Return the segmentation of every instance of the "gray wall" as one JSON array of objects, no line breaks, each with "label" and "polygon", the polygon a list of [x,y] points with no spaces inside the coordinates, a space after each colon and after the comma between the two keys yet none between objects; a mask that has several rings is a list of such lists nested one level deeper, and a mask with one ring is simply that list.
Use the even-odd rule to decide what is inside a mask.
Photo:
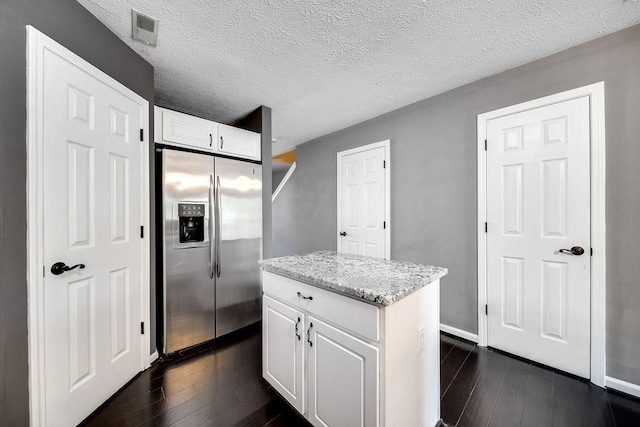
[{"label": "gray wall", "polygon": [[261,133],[262,164],[263,206],[263,259],[272,257],[272,204],[271,199],[272,187],[272,112],[270,107],[261,106],[250,114],[236,122],[235,126],[248,130]]},{"label": "gray wall", "polygon": [[[153,68],[114,35],[75,0],[0,0],[0,233],[0,425],[15,426],[28,425],[28,385],[26,228],[26,25],[30,24],[110,75],[153,103]],[[154,128],[151,120],[150,132]]]},{"label": "gray wall", "polygon": [[451,273],[442,281],[441,322],[472,333],[477,333],[477,265],[476,116],[481,113],[600,81],[605,81],[606,100],[607,188],[607,375],[640,385],[640,234],[640,166],[640,141],[640,26],[635,26],[506,72],[461,87],[297,147],[297,170],[274,204],[274,252],[276,256],[322,249],[336,249],[336,152],[387,139],[391,139],[391,258],[447,266]]}]

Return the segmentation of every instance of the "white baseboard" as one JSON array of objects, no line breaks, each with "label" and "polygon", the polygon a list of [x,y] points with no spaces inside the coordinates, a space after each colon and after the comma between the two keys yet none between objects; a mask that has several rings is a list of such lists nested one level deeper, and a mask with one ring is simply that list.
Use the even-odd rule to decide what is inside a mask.
[{"label": "white baseboard", "polygon": [[158,351],[156,351],[150,355],[149,358],[149,366],[155,361],[159,358],[159,354]]},{"label": "white baseboard", "polygon": [[640,398],[640,385],[635,384],[614,378],[607,376],[605,378],[605,386],[612,389]]},{"label": "white baseboard", "polygon": [[453,327],[440,323],[440,330],[447,333],[473,342],[478,344],[479,339],[477,334],[475,334]]}]

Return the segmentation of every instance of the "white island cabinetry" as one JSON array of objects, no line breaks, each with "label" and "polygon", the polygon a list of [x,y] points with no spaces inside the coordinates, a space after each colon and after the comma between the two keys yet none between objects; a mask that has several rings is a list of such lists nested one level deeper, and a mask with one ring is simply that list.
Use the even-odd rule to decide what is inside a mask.
[{"label": "white island cabinetry", "polygon": [[[375,292],[360,299],[329,286],[313,285],[291,278],[299,276],[275,268],[277,273],[271,272],[268,264],[271,260],[262,261],[264,294],[263,305],[263,376],[283,397],[314,426],[435,426],[439,421],[439,280],[446,272],[436,275],[429,282],[398,298],[374,303]],[[317,253],[327,257],[334,253]]]}]

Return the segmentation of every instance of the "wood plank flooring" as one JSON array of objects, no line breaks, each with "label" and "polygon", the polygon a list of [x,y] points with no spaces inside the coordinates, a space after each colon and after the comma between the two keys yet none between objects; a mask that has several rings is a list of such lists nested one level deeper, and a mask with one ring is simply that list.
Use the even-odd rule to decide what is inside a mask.
[{"label": "wood plank flooring", "polygon": [[441,415],[446,424],[461,426],[548,426],[623,427],[640,426],[640,401],[606,391],[587,382],[508,356],[497,351],[482,348],[446,335],[441,335]]},{"label": "wood plank flooring", "polygon": [[[186,359],[171,363],[159,363],[141,374],[99,410],[82,424],[90,426],[308,426],[305,420],[289,407],[261,378],[261,335],[258,327],[236,339]],[[441,335],[441,379],[442,417],[448,425],[471,426],[609,426],[617,427],[640,426],[640,402],[607,392],[590,384],[448,336]]]}]

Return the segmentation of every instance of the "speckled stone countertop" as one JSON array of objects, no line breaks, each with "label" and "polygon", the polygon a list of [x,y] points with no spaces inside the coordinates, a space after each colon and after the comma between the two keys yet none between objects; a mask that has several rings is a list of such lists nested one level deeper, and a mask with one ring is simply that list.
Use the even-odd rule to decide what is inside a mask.
[{"label": "speckled stone countertop", "polygon": [[373,303],[385,306],[391,305],[432,282],[448,274],[447,268],[422,265],[410,262],[387,260],[362,256],[339,253],[331,251],[319,251],[310,253],[263,260],[258,263],[264,270],[312,285]]}]

